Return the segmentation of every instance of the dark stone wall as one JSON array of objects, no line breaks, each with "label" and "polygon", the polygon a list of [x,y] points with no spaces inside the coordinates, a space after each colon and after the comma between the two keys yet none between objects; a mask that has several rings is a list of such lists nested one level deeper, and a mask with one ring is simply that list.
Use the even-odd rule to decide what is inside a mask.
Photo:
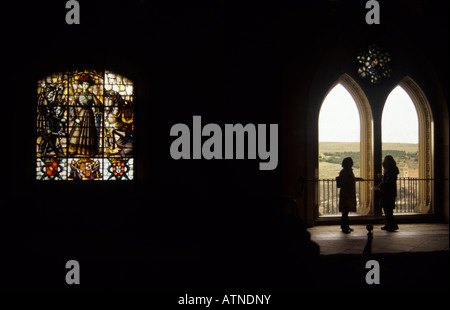
[{"label": "dark stone wall", "polygon": [[[7,246],[1,267],[9,270],[7,278],[18,287],[34,287],[34,282],[24,281],[28,273],[20,269],[31,260],[46,266],[32,275],[42,279],[42,287],[64,287],[64,263],[70,259],[79,259],[84,269],[102,270],[104,276],[86,276],[85,283],[96,288],[112,283],[105,270],[117,267],[127,280],[118,287],[178,287],[184,285],[200,288],[206,282],[218,287],[240,283],[249,287],[305,287],[319,249],[309,239],[304,222],[312,219],[311,190],[307,189],[301,197],[297,197],[298,176],[311,177],[314,154],[311,113],[330,84],[343,73],[351,74],[356,80],[354,55],[374,41],[392,52],[394,76],[382,86],[374,87],[361,80],[361,85],[371,98],[385,98],[394,85],[407,74],[422,86],[436,114],[437,172],[443,167],[448,170],[448,141],[441,137],[442,128],[448,127],[448,5],[426,0],[427,6],[414,14],[403,1],[382,2],[382,24],[369,26],[364,21],[366,9],[359,1],[281,1],[265,2],[217,1],[168,3],[156,1],[80,1],[81,25],[66,25],[64,4],[60,2],[9,4],[5,9],[9,16],[1,24],[5,55],[0,62],[2,70],[2,156],[5,183],[0,216],[1,241]],[[135,83],[136,179],[129,182],[36,182],[35,177],[36,80],[54,72],[82,68],[107,69],[131,79]],[[193,115],[202,115],[202,123],[231,124],[279,124],[279,162],[277,170],[258,171],[259,160],[173,160],[170,155],[170,127],[177,123],[191,124]],[[281,213],[288,198],[298,198],[301,222]],[[279,271],[293,255],[298,257],[298,265],[303,267],[293,273]],[[221,272],[217,278],[195,278],[195,272],[208,277],[208,270]],[[269,277],[258,282],[254,276],[267,269]],[[149,283],[138,273],[143,270],[148,277],[159,274]],[[163,278],[159,265],[172,276]]]}]

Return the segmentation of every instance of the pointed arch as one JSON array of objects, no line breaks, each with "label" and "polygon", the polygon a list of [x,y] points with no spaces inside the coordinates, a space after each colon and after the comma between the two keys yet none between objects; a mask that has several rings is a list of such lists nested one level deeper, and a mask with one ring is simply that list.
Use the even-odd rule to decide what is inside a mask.
[{"label": "pointed arch", "polygon": [[406,75],[397,85],[403,88],[410,97],[416,109],[418,115],[419,129],[419,154],[418,158],[419,162],[419,178],[424,180],[420,182],[419,189],[419,204],[416,208],[416,211],[423,213],[428,213],[432,212],[432,195],[433,191],[431,179],[434,177],[433,172],[433,143],[434,139],[433,126],[433,117],[431,107],[425,94],[418,84],[413,79]]},{"label": "pointed arch", "polygon": [[[360,118],[360,174],[363,179],[373,179],[373,116],[369,101],[363,90],[354,79],[347,74],[344,74],[336,80],[329,89],[322,101],[322,103],[331,91],[336,85],[340,84],[349,92],[356,104]],[[358,211],[358,215],[367,215],[373,213],[373,194],[368,182],[360,183],[360,205]]]}]

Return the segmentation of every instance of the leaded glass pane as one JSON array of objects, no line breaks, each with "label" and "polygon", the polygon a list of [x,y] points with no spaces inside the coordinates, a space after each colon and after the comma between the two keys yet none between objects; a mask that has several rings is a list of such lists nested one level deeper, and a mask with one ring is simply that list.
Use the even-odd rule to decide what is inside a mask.
[{"label": "leaded glass pane", "polygon": [[39,80],[37,84],[37,96],[36,179],[41,180],[131,180],[134,176],[133,143],[134,127],[134,85],[129,79],[109,71],[102,72],[94,70],[75,71],[55,73]]}]

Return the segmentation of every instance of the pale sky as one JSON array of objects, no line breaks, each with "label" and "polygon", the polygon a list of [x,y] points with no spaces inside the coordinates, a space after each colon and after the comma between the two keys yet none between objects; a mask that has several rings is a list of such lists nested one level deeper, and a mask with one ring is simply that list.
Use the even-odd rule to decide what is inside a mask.
[{"label": "pale sky", "polygon": [[[355,102],[349,92],[339,83],[329,92],[322,105],[319,118],[319,142],[360,142],[360,124],[359,113]],[[398,85],[388,97],[383,111],[382,126],[382,136],[383,142],[418,143],[418,118],[416,110],[411,99],[405,91]]]},{"label": "pale sky", "polygon": [[338,84],[329,92],[322,105],[319,116],[319,142],[360,142],[360,126],[359,113],[356,104],[348,91],[340,84]]},{"label": "pale sky", "polygon": [[382,121],[382,136],[383,142],[391,142],[418,143],[418,137],[419,133],[418,128],[418,115],[413,102],[404,89],[399,86],[397,86],[390,94],[387,99],[383,112]]}]

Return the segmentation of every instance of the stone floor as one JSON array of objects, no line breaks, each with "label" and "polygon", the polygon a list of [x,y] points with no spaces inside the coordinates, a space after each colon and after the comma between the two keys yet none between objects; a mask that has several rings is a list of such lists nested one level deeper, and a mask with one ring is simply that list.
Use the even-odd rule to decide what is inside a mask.
[{"label": "stone floor", "polygon": [[[382,224],[374,225],[372,247],[372,254],[391,253],[418,252],[449,251],[449,224],[399,224],[399,230],[395,232],[389,232],[381,230]],[[339,225],[328,225],[324,226],[317,226],[307,229],[311,234],[311,239],[320,245],[320,251],[322,255],[345,254],[361,254],[367,241],[367,234],[366,225],[354,225],[350,226],[355,230],[350,234],[345,234],[341,232]]]}]

